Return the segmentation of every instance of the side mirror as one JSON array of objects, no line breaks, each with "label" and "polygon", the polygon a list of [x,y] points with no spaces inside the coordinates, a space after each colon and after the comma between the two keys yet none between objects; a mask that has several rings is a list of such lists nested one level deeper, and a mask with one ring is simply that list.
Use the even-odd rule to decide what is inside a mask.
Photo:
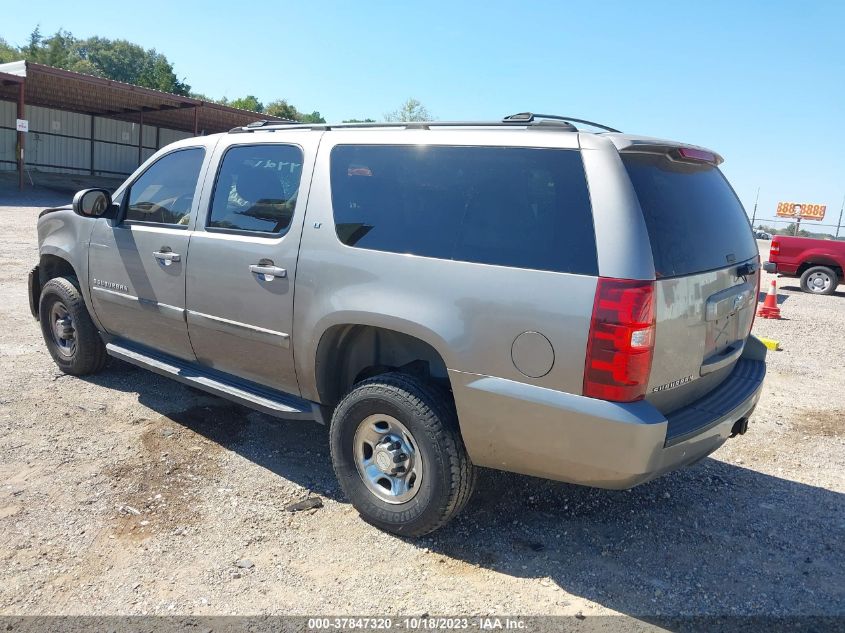
[{"label": "side mirror", "polygon": [[112,217],[114,204],[113,206],[111,195],[107,190],[101,189],[88,189],[77,192],[74,197],[72,205],[74,213],[84,217]]}]

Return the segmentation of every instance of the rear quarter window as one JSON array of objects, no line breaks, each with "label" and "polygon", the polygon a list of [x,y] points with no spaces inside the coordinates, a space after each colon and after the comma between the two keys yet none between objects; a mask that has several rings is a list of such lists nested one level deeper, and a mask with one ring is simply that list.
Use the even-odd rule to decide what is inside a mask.
[{"label": "rear quarter window", "polygon": [[331,187],[337,235],[344,244],[353,247],[486,264],[561,272],[597,275],[597,260],[592,215],[580,151],[571,150],[495,147],[345,145],[334,147],[331,157]]},{"label": "rear quarter window", "polygon": [[638,197],[649,235],[657,278],[681,276],[722,268],[758,256],[758,250],[745,211],[733,190],[719,169],[713,165],[675,161],[665,155],[642,153],[622,153],[622,160]]}]

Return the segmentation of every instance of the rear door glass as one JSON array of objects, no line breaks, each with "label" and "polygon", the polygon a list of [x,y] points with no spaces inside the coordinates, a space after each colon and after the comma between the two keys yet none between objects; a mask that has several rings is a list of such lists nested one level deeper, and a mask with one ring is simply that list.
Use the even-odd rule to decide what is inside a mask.
[{"label": "rear door glass", "polygon": [[675,161],[665,155],[645,153],[623,153],[622,158],[640,203],[649,235],[657,278],[681,276],[722,268],[758,256],[758,250],[745,212],[735,193],[719,169],[713,165]]},{"label": "rear door glass", "polygon": [[219,172],[212,201],[207,227],[212,230],[266,233],[277,235],[286,231],[290,224],[297,197],[303,161],[303,153],[299,147],[279,144],[233,146],[226,151]]},{"label": "rear door glass", "polygon": [[437,258],[540,270],[597,275],[597,263],[592,214],[581,155],[577,150],[540,149],[509,147],[400,146],[362,146],[342,145],[332,150],[332,196],[337,233],[341,242],[354,247]]}]

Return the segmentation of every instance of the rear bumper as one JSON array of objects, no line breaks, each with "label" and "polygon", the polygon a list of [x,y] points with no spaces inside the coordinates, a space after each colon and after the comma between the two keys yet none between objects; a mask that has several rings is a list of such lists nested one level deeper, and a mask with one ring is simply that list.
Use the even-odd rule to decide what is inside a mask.
[{"label": "rear bumper", "polygon": [[672,470],[699,461],[720,447],[731,434],[735,424],[751,415],[759,399],[765,374],[765,346],[750,336],[744,354],[729,377],[715,390],[700,400],[666,417],[646,401],[631,403],[613,403],[497,378],[450,371],[464,441],[473,462],[478,465],[579,484],[615,489],[629,488]]},{"label": "rear bumper", "polygon": [[774,273],[785,276],[798,276],[799,265],[794,263],[775,262],[767,261],[763,263],[763,270],[769,273]]}]

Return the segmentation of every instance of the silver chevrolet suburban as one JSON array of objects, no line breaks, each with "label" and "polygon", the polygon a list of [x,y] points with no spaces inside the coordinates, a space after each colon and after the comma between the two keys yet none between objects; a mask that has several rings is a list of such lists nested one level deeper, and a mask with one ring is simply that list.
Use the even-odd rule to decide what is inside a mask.
[{"label": "silver chevrolet suburban", "polygon": [[765,347],[751,335],[760,280],[759,253],[743,207],[718,168],[723,159],[712,151],[677,142],[634,136],[578,119],[526,113],[491,122],[314,125],[263,123],[170,144],[148,159],[114,194],[96,189],[78,192],[71,207],[44,210],[38,222],[40,260],[29,277],[30,304],[51,355],[61,370],[77,376],[100,371],[109,355],[280,418],[310,419],[329,425],[332,462],[343,490],[364,519],[390,532],[413,536],[433,531],[458,514],[472,493],[477,465],[603,488],[627,488],[703,458],[735,435],[745,433],[765,376]]}]

